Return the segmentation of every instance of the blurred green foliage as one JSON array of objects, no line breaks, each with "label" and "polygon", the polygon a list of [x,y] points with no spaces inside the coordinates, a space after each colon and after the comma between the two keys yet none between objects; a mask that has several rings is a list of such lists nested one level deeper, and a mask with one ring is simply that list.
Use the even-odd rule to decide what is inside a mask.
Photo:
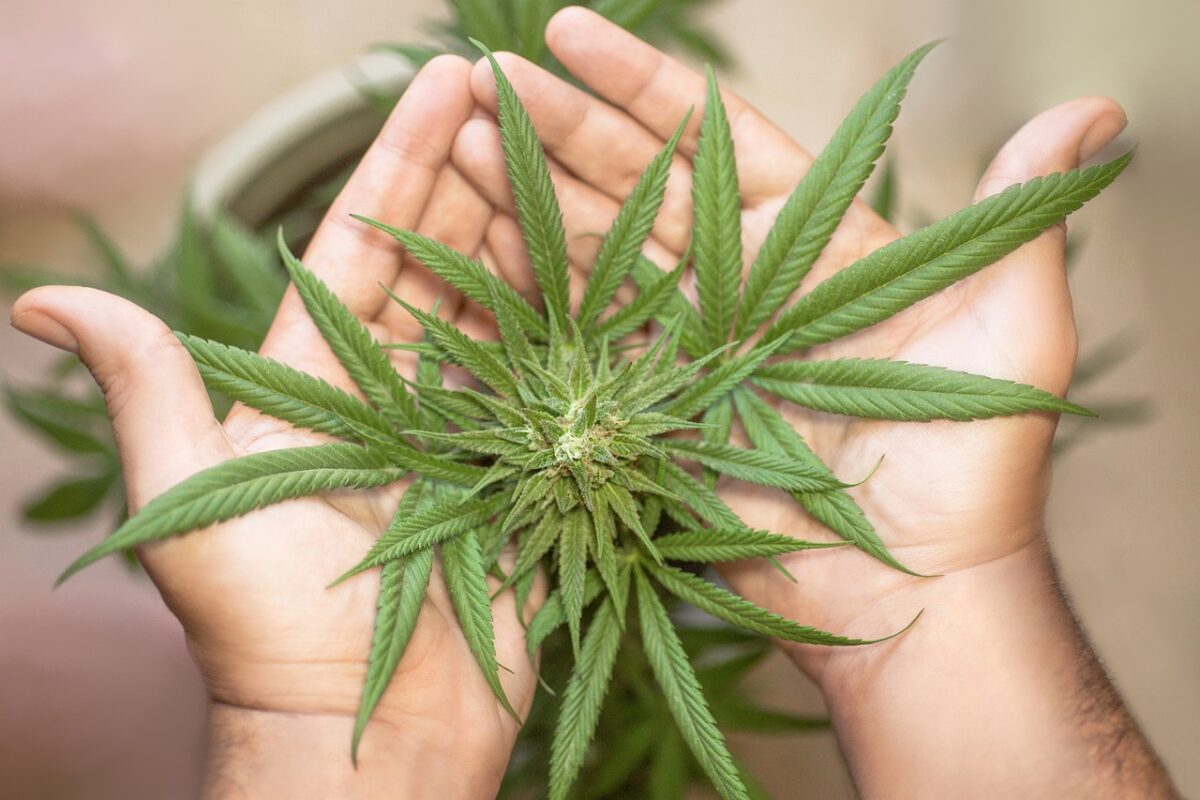
[{"label": "blurred green foliage", "polygon": [[[276,310],[287,280],[273,248],[225,214],[203,220],[187,206],[181,217],[175,243],[163,257],[148,266],[133,265],[89,217],[80,217],[77,221],[92,245],[99,269],[84,277],[35,266],[7,265],[0,268],[0,288],[10,297],[42,284],[87,285],[128,298],[155,314],[172,328],[256,350]],[[106,506],[119,510],[117,522],[124,518],[124,494],[115,444],[101,394],[90,381],[79,381],[79,360],[72,355],[59,361],[34,386],[5,385],[4,399],[10,414],[62,453],[70,466],[67,473],[25,503],[23,513],[29,523],[61,523],[79,520]],[[226,409],[223,399],[213,394],[214,405],[222,416]]]}]

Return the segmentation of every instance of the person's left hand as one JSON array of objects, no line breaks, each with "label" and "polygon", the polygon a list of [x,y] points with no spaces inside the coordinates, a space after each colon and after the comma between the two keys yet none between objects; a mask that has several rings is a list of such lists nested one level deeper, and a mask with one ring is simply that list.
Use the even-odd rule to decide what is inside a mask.
[{"label": "person's left hand", "polygon": [[[274,796],[347,796],[383,789],[403,795],[405,785],[427,797],[443,786],[451,796],[484,796],[496,791],[519,727],[495,699],[466,644],[438,569],[411,642],[362,742],[357,773],[350,768],[350,735],[361,694],[377,601],[378,571],[372,571],[329,590],[326,585],[361,558],[396,510],[401,486],[369,492],[339,493],[290,501],[211,528],[140,549],[145,568],[180,621],[214,704],[213,746],[220,762],[210,769],[214,786],[237,785]],[[303,260],[383,342],[417,341],[422,333],[413,319],[385,296],[380,283],[426,310],[441,298],[441,314],[476,336],[489,336],[490,319],[401,251],[389,237],[349,217],[353,212],[424,233],[469,254],[479,254],[495,211],[448,162],[454,140],[475,109],[468,83],[471,64],[449,55],[432,61],[420,72],[317,232]],[[60,348],[78,353],[104,392],[120,450],[132,513],[193,473],[243,454],[314,444],[327,440],[239,405],[219,424],[196,369],[180,342],[162,322],[130,302],[92,289],[45,286],[25,294],[12,309],[15,327]],[[324,342],[294,290],[289,290],[260,352],[354,393],[354,385]],[[505,692],[520,714],[529,711],[536,682],[510,591],[494,601],[496,646]],[[397,369],[412,370],[408,355],[394,351]],[[545,591],[540,581],[530,601],[539,602]]]}]

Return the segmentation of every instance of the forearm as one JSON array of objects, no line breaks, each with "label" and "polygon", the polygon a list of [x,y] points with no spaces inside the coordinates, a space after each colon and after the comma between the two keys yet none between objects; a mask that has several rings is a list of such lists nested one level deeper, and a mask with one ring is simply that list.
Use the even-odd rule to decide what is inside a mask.
[{"label": "forearm", "polygon": [[247,800],[251,798],[436,798],[442,800],[495,797],[505,768],[504,760],[490,759],[466,745],[471,732],[448,727],[432,730],[424,726],[406,726],[402,732],[374,721],[361,742],[357,768],[349,758],[353,719],[343,715],[287,714],[238,708],[216,703],[210,712],[209,748],[203,797],[215,800]]},{"label": "forearm", "polygon": [[838,651],[829,662],[827,691],[834,722],[856,782],[864,797],[1010,797],[1167,798],[1175,796],[1168,777],[1088,646],[1059,590],[1044,542],[1039,541],[1012,555],[962,572],[923,581],[914,589],[916,603],[927,609],[921,620],[902,637],[872,649]]}]

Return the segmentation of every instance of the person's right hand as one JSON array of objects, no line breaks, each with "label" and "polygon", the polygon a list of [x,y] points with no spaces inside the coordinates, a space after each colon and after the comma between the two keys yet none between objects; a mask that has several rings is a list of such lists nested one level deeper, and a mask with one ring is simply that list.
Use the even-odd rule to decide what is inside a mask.
[{"label": "person's right hand", "polygon": [[[951,575],[1014,555],[1040,542],[1054,417],[1037,414],[972,423],[889,423],[815,414],[783,402],[779,408],[843,481],[866,476],[882,455],[886,459],[869,481],[850,490],[898,560],[920,573]],[[556,184],[579,264],[586,265],[596,238],[587,234],[605,230],[634,181],[690,108],[696,107],[674,162],[666,201],[647,252],[663,266],[671,266],[686,248],[690,225],[690,157],[695,154],[705,92],[704,78],[591,12],[571,8],[555,17],[546,35],[550,48],[575,76],[609,103],[596,99],[512,54],[498,55],[555,163]],[[941,365],[1029,383],[1062,395],[1067,389],[1075,359],[1075,333],[1063,262],[1063,231],[1057,227],[982,273],[874,327],[807,353],[809,358],[886,358]],[[879,601],[947,581],[921,581],[887,568],[852,549],[793,554],[783,560],[799,580],[800,591],[763,562],[729,565],[726,576],[748,597],[822,627],[859,635],[884,635],[906,621],[927,601]],[[1081,98],[1037,116],[1006,145],[978,186],[979,198],[1038,175],[1069,169],[1107,144],[1126,124],[1117,103],[1103,98]],[[811,162],[811,156],[741,99],[725,97],[737,153],[746,258],[752,260],[785,200]],[[900,236],[896,230],[858,201],[797,294]],[[822,530],[784,493],[731,482],[724,495],[749,525],[821,539]],[[464,127],[454,154],[466,173],[500,205],[509,202],[492,152],[499,146],[495,127],[479,119]],[[495,107],[494,84],[485,62],[475,65],[473,88],[482,106]],[[820,669],[819,660],[805,656],[811,668]]]},{"label": "person's right hand", "polygon": [[[880,645],[852,648],[786,647],[825,692],[861,791],[889,796],[979,796],[978,791],[1040,796],[1054,786],[1082,787],[1095,746],[1094,731],[1111,728],[1127,745],[1123,756],[1153,763],[1153,755],[1112,691],[1081,724],[1072,706],[1107,684],[1056,588],[1043,521],[1056,417],[1039,413],[977,422],[893,423],[814,414],[785,403],[779,409],[843,481],[859,480],[884,456],[877,473],[850,491],[898,561],[932,578],[909,577],[850,547],[796,554],[781,559],[798,580],[792,584],[761,559],[722,566],[724,577],[746,598],[799,621],[849,636],[878,637],[897,631],[923,608],[925,616],[904,636]],[[552,18],[546,38],[552,52],[597,98],[508,53],[496,55],[529,113],[547,151],[581,283],[599,241],[637,178],[692,106],[696,109],[678,147],[664,205],[645,253],[667,269],[687,248],[691,220],[690,179],[705,95],[705,78],[584,8],[568,8]],[[1075,327],[1064,265],[1064,228],[1057,226],[980,273],[871,328],[805,354],[809,358],[886,358],[938,365],[1028,383],[1062,396],[1069,386],[1076,355]],[[1103,97],[1084,97],[1058,106],[1034,118],[1004,146],[978,184],[977,199],[1040,175],[1072,169],[1111,142],[1127,123],[1120,105]],[[784,202],[811,163],[811,156],[744,101],[725,95],[736,150],[746,263],[754,257]],[[722,487],[725,499],[748,524],[809,539],[836,538],[783,493],[729,482]],[[898,237],[898,231],[857,201],[797,294]],[[511,210],[494,120],[478,119],[465,126],[454,149],[455,162],[498,206]],[[1040,753],[1055,753],[1061,769],[1049,775],[997,771]],[[495,109],[495,86],[486,64],[478,63],[472,86],[481,106]]]}]

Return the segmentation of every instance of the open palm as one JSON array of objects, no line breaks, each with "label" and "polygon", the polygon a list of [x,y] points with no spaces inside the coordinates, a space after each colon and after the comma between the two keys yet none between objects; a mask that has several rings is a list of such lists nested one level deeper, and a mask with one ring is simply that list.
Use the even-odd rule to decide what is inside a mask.
[{"label": "open palm", "polygon": [[[329,590],[326,585],[362,557],[394,514],[403,486],[299,499],[187,536],[143,548],[144,565],[186,631],[188,643],[215,702],[238,708],[345,718],[347,755],[350,725],[358,709],[377,600],[377,570]],[[401,256],[392,239],[350,218],[352,211],[416,229],[468,253],[480,252],[494,209],[448,164],[452,142],[474,110],[467,61],[449,56],[430,63],[416,79],[315,236],[303,260],[383,342],[413,342],[421,330],[380,288],[380,283],[425,309],[440,299],[442,315],[478,336],[487,334],[488,319],[418,264]],[[117,435],[133,511],[175,484],[206,467],[245,454],[321,443],[324,439],[243,406],[235,406],[222,426],[216,421],[196,368],[178,340],[159,320],[122,299],[84,288],[49,287],[28,293],[14,306],[13,322],[27,332],[79,353],[104,390]],[[413,638],[373,719],[400,734],[466,749],[484,763],[491,752],[501,773],[519,726],[497,703],[461,631],[437,567]],[[262,347],[262,353],[354,393],[354,387],[291,288]],[[494,602],[496,648],[507,696],[520,712],[528,711],[536,681],[510,591]],[[359,757],[371,759],[372,737],[368,732]],[[406,355],[396,350],[396,368],[411,371]]]},{"label": "open palm", "polygon": [[[909,568],[925,574],[951,575],[1042,545],[1042,514],[1055,418],[1040,413],[971,424],[874,422],[812,413],[785,403],[779,409],[842,480],[859,480],[885,459],[871,479],[850,490],[893,554]],[[603,99],[594,98],[513,55],[499,57],[547,147],[576,265],[590,264],[598,240],[590,234],[606,229],[637,177],[691,107],[697,110],[681,140],[663,208],[645,252],[662,266],[671,266],[686,249],[691,222],[691,157],[696,153],[705,79],[589,11],[568,8],[553,20],[546,36],[552,50],[572,74]],[[1056,227],[987,270],[871,328],[809,352],[810,358],[855,357],[899,359],[948,367],[1031,384],[1061,395],[1066,392],[1075,361],[1075,330],[1063,263],[1063,230]],[[760,561],[726,565],[723,571],[736,590],[751,600],[817,626],[850,635],[879,636],[898,629],[926,604],[934,581],[906,576],[848,548],[784,557],[800,588]],[[1125,124],[1122,110],[1109,99],[1084,97],[1038,116],[1006,145],[979,186],[979,198],[1036,176],[1073,168],[1113,138]],[[740,99],[725,98],[736,149],[746,260],[753,259],[789,194],[812,162],[811,156]],[[898,237],[895,229],[857,201],[797,294]],[[783,493],[730,481],[724,490],[726,500],[749,525],[816,539],[833,537]],[[512,208],[497,157],[499,141],[494,122],[480,119],[465,126],[454,151],[455,162],[498,206]],[[477,65],[472,84],[480,103],[495,108],[495,92],[489,72]],[[796,654],[808,670],[819,674],[829,651],[798,645]]]}]

